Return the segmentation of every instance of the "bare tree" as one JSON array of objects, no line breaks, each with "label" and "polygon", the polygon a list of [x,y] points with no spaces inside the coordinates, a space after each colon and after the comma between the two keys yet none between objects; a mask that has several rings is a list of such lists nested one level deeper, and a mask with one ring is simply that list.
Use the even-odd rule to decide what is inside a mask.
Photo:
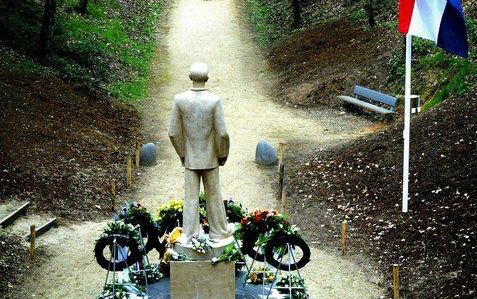
[{"label": "bare tree", "polygon": [[85,15],[87,12],[88,2],[90,1],[86,0],[79,0],[78,11],[81,14]]},{"label": "bare tree", "polygon": [[375,13],[374,9],[373,0],[368,0],[368,2],[365,6],[366,12],[367,10],[368,18],[368,22],[370,27],[374,27],[376,24],[375,17]]},{"label": "bare tree", "polygon": [[300,27],[301,25],[301,5],[300,0],[292,0],[293,16],[293,27],[296,28]]},{"label": "bare tree", "polygon": [[50,51],[51,36],[52,36],[54,24],[57,5],[55,0],[45,0],[43,19],[39,37],[39,55],[41,59],[45,58]]}]

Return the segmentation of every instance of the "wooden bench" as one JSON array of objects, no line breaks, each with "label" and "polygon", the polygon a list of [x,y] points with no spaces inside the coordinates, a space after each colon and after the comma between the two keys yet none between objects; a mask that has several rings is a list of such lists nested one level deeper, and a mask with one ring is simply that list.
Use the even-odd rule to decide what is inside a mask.
[{"label": "wooden bench", "polygon": [[347,96],[341,95],[337,97],[339,99],[351,104],[383,114],[391,114],[395,113],[395,108],[397,99],[389,95],[378,92],[361,86],[355,85],[354,90],[354,97]]}]

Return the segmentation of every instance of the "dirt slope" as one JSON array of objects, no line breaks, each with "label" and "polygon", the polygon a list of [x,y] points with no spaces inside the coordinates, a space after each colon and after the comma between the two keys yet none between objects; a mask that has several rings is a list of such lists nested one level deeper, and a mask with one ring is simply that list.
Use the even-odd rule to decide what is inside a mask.
[{"label": "dirt slope", "polygon": [[136,128],[137,118],[135,110],[125,105],[113,102],[99,95],[82,93],[74,89],[71,85],[50,77],[22,73],[1,69],[0,74],[0,168],[0,202],[5,202],[13,198],[20,200],[31,200],[35,211],[51,212],[57,216],[73,220],[91,219],[108,212],[103,209],[109,206],[110,197],[108,190],[112,178],[118,179],[118,191],[123,189],[123,169],[126,153],[132,149],[137,132]]},{"label": "dirt slope", "polygon": [[268,55],[269,64],[279,79],[277,83],[279,96],[278,100],[292,105],[309,106],[315,106],[320,103],[334,106],[338,104],[334,99],[337,95],[344,94],[351,95],[354,84],[358,84],[386,92],[390,92],[385,85],[387,79],[386,64],[391,57],[392,49],[396,47],[399,41],[398,36],[385,36],[390,34],[382,28],[374,28],[372,34],[360,23],[345,18],[341,18],[321,24],[291,36],[276,44]]},{"label": "dirt slope", "polygon": [[294,167],[290,174],[289,183],[293,196],[291,214],[300,216],[294,218],[310,237],[337,247],[340,221],[345,218],[350,222],[350,244],[353,252],[365,251],[377,260],[390,281],[391,265],[396,262],[402,265],[402,289],[407,298],[476,298],[477,274],[475,254],[477,243],[477,224],[475,220],[477,213],[477,177],[475,171],[477,167],[476,125],[477,121],[475,89],[464,97],[446,100],[441,106],[413,118],[411,129],[410,212],[406,215],[401,215],[402,147],[402,126],[400,122],[388,130],[362,138],[339,149],[318,152],[293,162]]}]

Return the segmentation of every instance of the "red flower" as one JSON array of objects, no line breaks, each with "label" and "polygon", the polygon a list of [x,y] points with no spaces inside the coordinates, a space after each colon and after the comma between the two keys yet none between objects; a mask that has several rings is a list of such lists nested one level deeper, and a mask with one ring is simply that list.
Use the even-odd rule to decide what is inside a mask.
[{"label": "red flower", "polygon": [[247,221],[247,217],[243,217],[241,221],[241,225],[246,225],[248,220]]},{"label": "red flower", "polygon": [[254,219],[254,223],[257,224],[261,222],[262,218],[262,214],[260,213],[258,214],[256,214]]}]

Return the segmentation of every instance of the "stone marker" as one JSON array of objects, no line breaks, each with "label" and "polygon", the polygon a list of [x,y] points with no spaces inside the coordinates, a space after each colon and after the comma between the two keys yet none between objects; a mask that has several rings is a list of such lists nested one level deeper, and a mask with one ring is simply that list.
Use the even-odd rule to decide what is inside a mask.
[{"label": "stone marker", "polygon": [[144,145],[143,145],[140,150],[140,165],[143,166],[152,166],[156,165],[157,161],[157,156],[156,145],[153,143],[148,143]]},{"label": "stone marker", "polygon": [[195,298],[214,299],[235,299],[235,263],[232,262],[228,263],[221,262],[214,265],[209,261],[170,261],[170,282],[171,298],[191,299]]},{"label": "stone marker", "polygon": [[270,143],[264,140],[260,140],[256,146],[255,161],[257,164],[270,166],[271,165],[275,165],[277,160],[277,153],[276,151]]}]

